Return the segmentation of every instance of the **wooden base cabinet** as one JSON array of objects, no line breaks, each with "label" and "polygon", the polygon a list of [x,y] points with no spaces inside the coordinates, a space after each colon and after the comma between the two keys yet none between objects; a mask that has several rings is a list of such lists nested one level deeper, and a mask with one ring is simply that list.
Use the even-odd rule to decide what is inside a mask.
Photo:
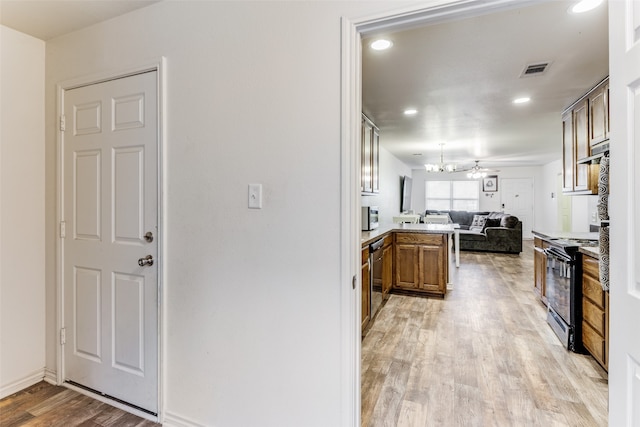
[{"label": "wooden base cabinet", "polygon": [[392,235],[390,235],[385,237],[383,246],[382,263],[382,287],[383,299],[387,299],[391,290],[392,286],[393,278],[393,239]]},{"label": "wooden base cabinet", "polygon": [[362,249],[362,263],[361,274],[362,294],[361,303],[362,305],[361,328],[363,332],[370,320],[371,316],[370,309],[371,305],[370,284],[370,276],[369,253],[369,248],[368,246]]},{"label": "wooden base cabinet", "polygon": [[395,233],[395,238],[395,261],[393,267],[395,271],[393,289],[397,290],[437,296],[445,296],[448,274],[448,265],[447,234]]},{"label": "wooden base cabinet", "polygon": [[583,311],[582,332],[583,345],[606,371],[608,368],[608,338],[609,308],[609,293],[603,291],[602,287],[599,281],[599,261],[583,254],[582,259],[583,274],[582,275],[582,290],[583,294],[582,307]]},{"label": "wooden base cabinet", "polygon": [[545,286],[546,280],[547,258],[543,250],[549,245],[540,238],[534,237],[534,291],[545,305],[547,305],[546,290]]}]

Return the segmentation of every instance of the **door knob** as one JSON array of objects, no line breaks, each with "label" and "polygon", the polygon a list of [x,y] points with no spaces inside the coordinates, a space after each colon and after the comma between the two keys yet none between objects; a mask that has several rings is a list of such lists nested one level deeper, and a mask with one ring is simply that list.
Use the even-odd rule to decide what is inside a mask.
[{"label": "door knob", "polygon": [[141,267],[148,266],[152,266],[154,262],[152,255],[147,255],[147,256],[138,260],[138,265]]}]

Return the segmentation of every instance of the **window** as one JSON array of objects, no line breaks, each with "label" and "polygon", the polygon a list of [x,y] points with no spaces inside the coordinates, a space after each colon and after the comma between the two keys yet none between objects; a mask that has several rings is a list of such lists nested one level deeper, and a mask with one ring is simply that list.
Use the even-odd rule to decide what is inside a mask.
[{"label": "window", "polygon": [[474,180],[468,181],[425,181],[426,210],[454,210],[479,211],[479,181]]}]

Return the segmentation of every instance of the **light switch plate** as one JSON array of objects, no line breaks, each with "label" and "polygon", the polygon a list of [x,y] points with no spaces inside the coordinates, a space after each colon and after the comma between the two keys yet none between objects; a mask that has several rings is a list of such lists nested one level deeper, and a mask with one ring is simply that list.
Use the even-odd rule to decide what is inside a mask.
[{"label": "light switch plate", "polygon": [[262,184],[249,184],[248,193],[248,207],[252,209],[262,209]]}]

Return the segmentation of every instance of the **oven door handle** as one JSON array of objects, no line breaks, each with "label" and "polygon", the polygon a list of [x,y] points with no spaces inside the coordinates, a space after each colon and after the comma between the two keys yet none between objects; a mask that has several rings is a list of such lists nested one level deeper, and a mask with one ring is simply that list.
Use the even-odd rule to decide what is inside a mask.
[{"label": "oven door handle", "polygon": [[571,256],[558,249],[551,247],[550,248],[546,248],[542,251],[549,257],[557,258],[563,261],[569,262],[573,262],[573,260]]}]

